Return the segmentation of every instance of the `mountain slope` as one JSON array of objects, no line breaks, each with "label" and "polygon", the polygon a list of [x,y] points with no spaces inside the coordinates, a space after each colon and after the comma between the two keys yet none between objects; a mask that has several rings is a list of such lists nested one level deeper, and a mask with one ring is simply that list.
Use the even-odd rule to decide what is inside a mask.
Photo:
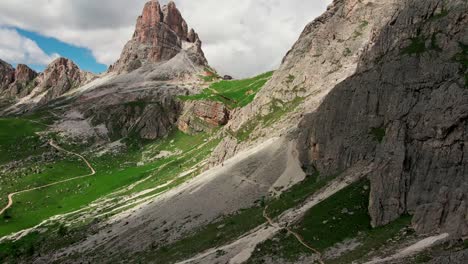
[{"label": "mountain slope", "polygon": [[[78,152],[84,151],[96,165],[96,181],[79,183],[73,195],[58,197],[64,189],[45,190],[37,196],[57,199],[57,213],[64,202],[69,210],[46,220],[35,227],[2,239],[0,259],[17,262],[54,263],[96,262],[101,263],[378,263],[463,262],[466,255],[467,219],[467,142],[468,90],[466,86],[467,2],[462,0],[430,1],[406,0],[335,0],[325,13],[307,26],[277,71],[246,80],[209,83],[203,77],[217,77],[207,65],[195,33],[190,31],[172,2],[163,8],[157,1],[149,1],[138,21],[135,34],[124,50],[121,58],[106,74],[84,86],[73,89],[38,110],[52,111],[58,115],[53,126],[62,143]],[[80,198],[87,201],[80,207],[69,206]],[[14,221],[18,208],[7,220]]]}]

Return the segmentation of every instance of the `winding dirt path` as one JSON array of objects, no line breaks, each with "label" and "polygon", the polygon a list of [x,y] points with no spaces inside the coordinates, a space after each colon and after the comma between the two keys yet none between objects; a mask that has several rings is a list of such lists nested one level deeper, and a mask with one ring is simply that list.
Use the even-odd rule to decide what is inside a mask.
[{"label": "winding dirt path", "polygon": [[13,205],[13,197],[16,195],[36,190],[44,189],[45,188],[74,180],[89,177],[95,175],[96,173],[95,169],[91,165],[86,158],[79,154],[66,150],[61,147],[57,145],[52,141],[49,141],[49,145],[58,150],[59,151],[72,155],[79,157],[80,159],[84,161],[87,166],[91,171],[91,173],[86,175],[74,177],[72,178],[56,182],[41,186],[36,187],[29,189],[11,193],[8,196],[8,203],[4,208],[0,210],[0,215],[2,214]]},{"label": "winding dirt path", "polygon": [[284,228],[298,240],[298,242],[302,244],[302,245],[310,250],[317,255],[318,255],[318,260],[317,260],[320,264],[324,264],[324,262],[322,259],[322,254],[316,249],[308,245],[304,240],[301,235],[300,235],[294,231],[289,227],[281,227],[277,224],[269,217],[267,212],[268,206],[266,206],[263,211],[263,217],[267,220],[268,224],[274,227],[281,228],[279,229]]}]

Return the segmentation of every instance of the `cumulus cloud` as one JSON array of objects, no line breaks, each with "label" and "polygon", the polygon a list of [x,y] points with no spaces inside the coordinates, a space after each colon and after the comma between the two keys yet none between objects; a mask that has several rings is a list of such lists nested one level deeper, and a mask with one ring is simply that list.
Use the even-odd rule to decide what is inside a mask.
[{"label": "cumulus cloud", "polygon": [[[240,77],[256,74],[277,67],[282,58],[298,37],[305,25],[324,11],[331,0],[202,0],[198,1],[188,0],[177,0],[175,1],[189,25],[198,32],[204,44],[204,50],[211,65],[223,73],[227,73]],[[0,5],[0,24],[17,27],[37,32],[43,35],[56,38],[64,42],[78,46],[89,48],[98,62],[109,65],[116,61],[124,45],[131,37],[137,17],[140,13],[146,0],[41,0],[1,0]],[[161,0],[163,5],[168,0]]]},{"label": "cumulus cloud", "polygon": [[13,29],[4,28],[0,27],[0,58],[7,61],[11,63],[17,64],[19,63],[35,65],[45,65],[49,64],[53,60],[60,56],[57,54],[48,55],[38,46],[36,42],[21,35],[17,31]]}]

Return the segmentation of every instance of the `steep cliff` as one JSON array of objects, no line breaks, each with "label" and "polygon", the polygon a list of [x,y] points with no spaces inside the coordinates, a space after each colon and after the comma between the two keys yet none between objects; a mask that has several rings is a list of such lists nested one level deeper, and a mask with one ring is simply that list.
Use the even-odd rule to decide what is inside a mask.
[{"label": "steep cliff", "polygon": [[468,142],[468,92],[466,80],[466,48],[468,43],[467,16],[468,6],[466,1],[410,1],[402,1],[391,21],[373,35],[371,43],[362,54],[356,73],[339,84],[326,96],[317,111],[306,116],[299,125],[300,140],[303,144],[303,162],[312,164],[324,175],[333,175],[354,166],[359,162],[366,161],[374,164],[376,169],[370,173],[371,191],[369,211],[374,226],[384,225],[404,214],[413,214],[413,225],[420,233],[445,231],[464,236],[468,235],[468,150],[466,146]]}]

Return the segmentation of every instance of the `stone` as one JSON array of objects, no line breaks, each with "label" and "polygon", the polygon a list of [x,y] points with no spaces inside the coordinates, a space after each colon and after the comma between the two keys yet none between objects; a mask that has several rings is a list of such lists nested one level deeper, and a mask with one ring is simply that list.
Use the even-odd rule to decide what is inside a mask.
[{"label": "stone", "polygon": [[204,131],[208,131],[215,127],[219,127],[225,125],[229,120],[229,111],[225,105],[219,102],[211,101],[192,101],[184,103],[184,109],[182,114],[178,121],[178,128],[182,131],[190,134]]}]

